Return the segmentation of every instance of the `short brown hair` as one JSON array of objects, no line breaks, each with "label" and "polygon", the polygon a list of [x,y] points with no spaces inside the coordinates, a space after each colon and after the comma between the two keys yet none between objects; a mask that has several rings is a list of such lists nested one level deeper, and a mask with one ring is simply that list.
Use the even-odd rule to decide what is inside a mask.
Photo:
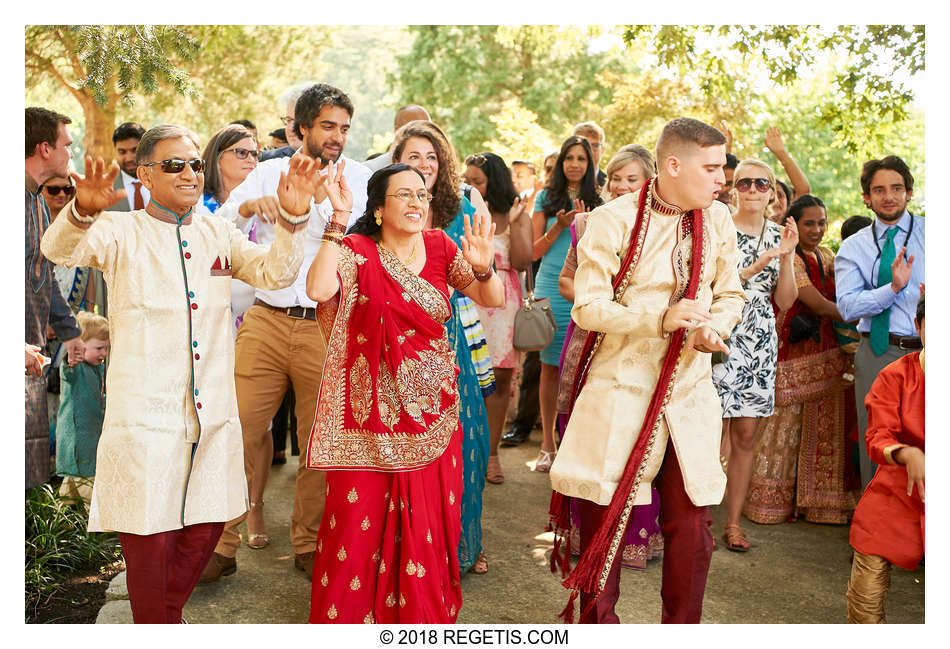
[{"label": "short brown hair", "polygon": [[902,176],[906,191],[913,191],[914,179],[906,163],[899,157],[895,155],[890,155],[878,160],[871,160],[864,163],[860,179],[863,194],[869,194],[871,181],[875,173],[881,169],[885,169],[897,172]]},{"label": "short brown hair", "polygon": [[69,124],[73,121],[69,117],[41,107],[28,107],[25,114],[26,158],[32,157],[36,151],[36,147],[45,142],[55,148],[58,138],[58,132],[59,124]]},{"label": "short brown hair", "polygon": [[81,330],[80,338],[84,343],[91,339],[110,340],[109,322],[106,318],[88,311],[81,311],[74,316]]},{"label": "short brown hair", "polygon": [[702,148],[726,144],[726,138],[721,132],[712,126],[694,118],[680,117],[672,120],[665,125],[658,139],[656,147],[656,154],[657,166],[661,167],[669,154],[675,151],[681,151],[685,145],[695,144]]},{"label": "short brown hair", "polygon": [[593,135],[597,136],[601,144],[605,144],[605,133],[602,127],[595,122],[591,121],[587,121],[575,125],[572,132],[572,135],[578,135],[582,136]]}]

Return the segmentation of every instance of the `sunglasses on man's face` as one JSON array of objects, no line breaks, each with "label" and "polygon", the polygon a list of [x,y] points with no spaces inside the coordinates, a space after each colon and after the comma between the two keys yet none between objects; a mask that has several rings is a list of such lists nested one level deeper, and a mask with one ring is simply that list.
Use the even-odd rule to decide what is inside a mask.
[{"label": "sunglasses on man's face", "polygon": [[224,153],[232,152],[238,159],[242,160],[246,160],[249,156],[255,160],[259,160],[260,156],[259,152],[256,150],[252,150],[238,147],[238,148],[229,149],[222,151],[222,155]]},{"label": "sunglasses on man's face", "polygon": [[195,173],[202,173],[205,168],[205,161],[200,158],[195,158],[187,161],[175,158],[158,161],[143,164],[142,166],[150,167],[154,165],[160,165],[161,170],[166,173],[175,174],[182,172],[187,163]]},{"label": "sunglasses on man's face", "polygon": [[75,186],[68,185],[66,186],[44,186],[44,188],[50,196],[55,196],[62,192],[63,192],[65,196],[71,196],[76,190]]},{"label": "sunglasses on man's face", "polygon": [[740,192],[746,192],[750,190],[754,184],[756,190],[761,193],[768,192],[772,187],[771,182],[765,178],[744,178],[735,182],[734,187]]}]

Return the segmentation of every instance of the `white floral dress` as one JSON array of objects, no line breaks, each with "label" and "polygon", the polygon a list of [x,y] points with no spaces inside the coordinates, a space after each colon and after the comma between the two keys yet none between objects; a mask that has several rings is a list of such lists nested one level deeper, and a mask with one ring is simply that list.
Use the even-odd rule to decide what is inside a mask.
[{"label": "white floral dress", "polygon": [[[720,398],[724,418],[743,417],[767,417],[773,415],[777,352],[777,338],[775,317],[770,298],[777,284],[779,271],[779,259],[775,258],[761,271],[743,284],[746,297],[741,321],[736,326],[727,342],[730,351],[727,362],[713,366],[712,377]],[[740,270],[752,265],[765,250],[780,246],[782,227],[768,220],[760,244],[759,237],[737,231]]]}]

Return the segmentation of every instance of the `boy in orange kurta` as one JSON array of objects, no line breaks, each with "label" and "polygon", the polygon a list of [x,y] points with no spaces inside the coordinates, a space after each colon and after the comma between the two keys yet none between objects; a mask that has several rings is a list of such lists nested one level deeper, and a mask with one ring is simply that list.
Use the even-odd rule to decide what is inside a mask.
[{"label": "boy in orange kurta", "polygon": [[[879,374],[865,400],[868,416],[866,443],[870,458],[879,466],[856,508],[850,532],[850,543],[855,552],[847,594],[849,623],[881,623],[885,621],[884,602],[890,581],[891,564],[913,571],[924,555],[924,468],[925,404],[924,349],[919,352],[909,354],[885,367]],[[916,325],[924,343],[924,296],[918,303]]]}]

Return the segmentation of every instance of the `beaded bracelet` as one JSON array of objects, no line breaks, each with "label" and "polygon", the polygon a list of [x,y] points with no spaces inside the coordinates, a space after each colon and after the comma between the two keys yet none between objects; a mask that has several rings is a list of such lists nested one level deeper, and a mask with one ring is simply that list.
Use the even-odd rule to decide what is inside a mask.
[{"label": "beaded bracelet", "polygon": [[345,232],[346,226],[343,224],[331,221],[325,227],[324,231],[330,233],[335,233],[337,232],[341,234]]},{"label": "beaded bracelet", "polygon": [[336,234],[328,233],[324,233],[321,240],[325,242],[330,242],[338,244],[342,244],[342,237]]}]

